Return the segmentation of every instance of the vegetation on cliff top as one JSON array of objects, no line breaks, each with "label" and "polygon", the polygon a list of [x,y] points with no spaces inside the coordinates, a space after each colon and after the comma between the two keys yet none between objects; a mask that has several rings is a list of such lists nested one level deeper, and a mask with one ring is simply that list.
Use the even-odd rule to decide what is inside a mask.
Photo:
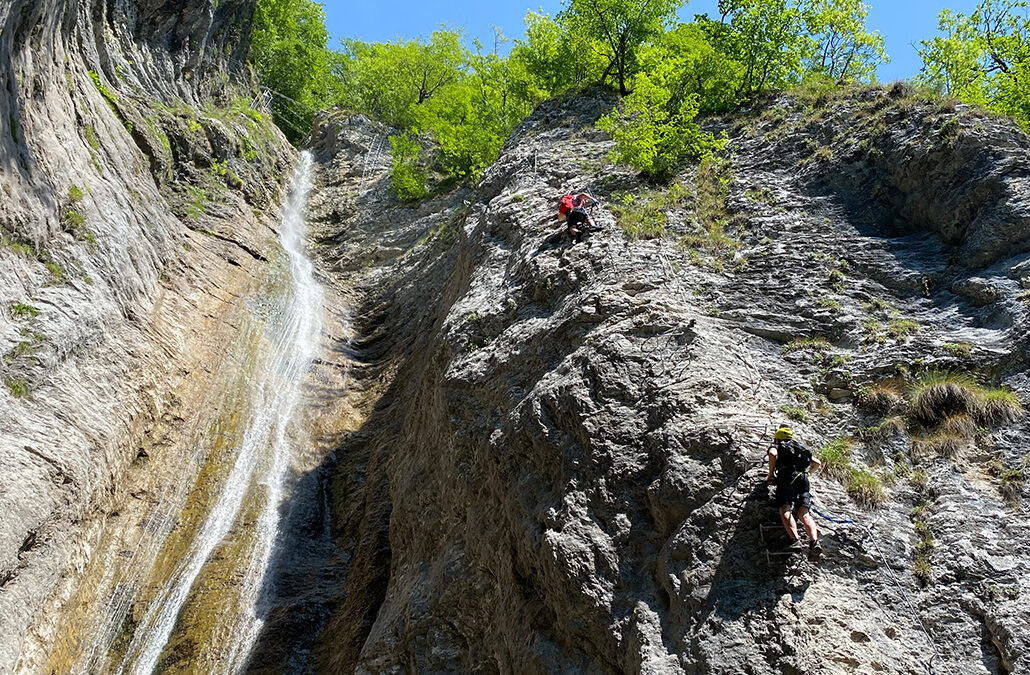
[{"label": "vegetation on cliff top", "polygon": [[[329,48],[322,7],[311,0],[259,0],[255,20],[253,56],[263,83],[309,108],[341,107],[363,112],[436,143],[436,169],[454,178],[474,178],[495,159],[504,140],[538,101],[597,83],[613,86],[625,102],[599,123],[617,141],[612,159],[630,164],[655,179],[667,179],[687,162],[703,159],[719,149],[721,141],[699,128],[698,116],[731,110],[762,92],[794,86],[813,78],[831,83],[873,82],[877,65],[887,60],[881,35],[866,28],[868,6],[859,0],[722,0],[717,18],[697,14],[690,23],[676,23],[682,0],[568,0],[558,16],[528,12],[525,37],[511,44],[497,31],[489,48],[476,39],[469,45],[462,31],[442,28],[427,38],[381,43],[344,39],[339,50]],[[940,35],[922,43],[923,71],[918,81],[936,94],[961,97],[1020,119],[1030,120],[1030,17],[1025,0],[984,0],[970,16],[941,12]],[[424,196],[423,172],[405,160],[396,188],[403,197]],[[287,108],[278,112],[280,125],[295,142],[310,119],[309,111]]]}]

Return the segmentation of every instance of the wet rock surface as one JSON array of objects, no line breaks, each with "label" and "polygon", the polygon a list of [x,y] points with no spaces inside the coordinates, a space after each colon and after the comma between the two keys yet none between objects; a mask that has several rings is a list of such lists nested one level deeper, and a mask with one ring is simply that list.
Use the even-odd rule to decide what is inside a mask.
[{"label": "wet rock surface", "polygon": [[253,2],[207,1],[121,3],[0,1],[0,67],[9,82],[0,95],[0,188],[0,355],[0,509],[0,672],[68,670],[60,655],[73,636],[57,632],[64,602],[76,589],[100,533],[123,514],[131,519],[134,504],[160,499],[129,477],[133,472],[155,476],[189,450],[178,446],[195,418],[229,342],[250,310],[244,298],[276,243],[274,209],[293,163],[293,153],[269,120],[249,108],[252,76],[244,66]]},{"label": "wet rock surface", "polygon": [[[355,373],[364,423],[340,440],[328,484],[340,582],[327,602],[328,620],[315,648],[322,668],[331,672],[645,672],[649,673],[914,672],[1018,673],[1030,667],[1026,569],[1030,552],[1022,481],[1003,496],[997,472],[1026,466],[1024,418],[983,429],[952,458],[913,452],[913,426],[870,436],[888,417],[858,406],[866,386],[932,369],[964,369],[1027,397],[1026,209],[1030,142],[1011,123],[917,99],[904,90],[876,89],[819,102],[777,97],[740,116],[708,122],[730,137],[728,161],[687,171],[674,198],[605,160],[611,144],[592,125],[614,102],[602,94],[544,104],[520,127],[475,190],[441,194],[421,204],[404,205],[388,194],[388,162],[377,149],[390,131],[359,117],[324,116],[313,137],[321,171],[311,212],[322,263],[349,279],[344,288],[356,308]],[[763,492],[763,454],[774,425],[790,417],[800,439],[815,449],[837,437],[853,439],[852,463],[881,477],[887,500],[878,509],[859,505],[841,482],[825,474],[812,477],[817,508],[845,524],[820,519],[826,551],[820,563],[765,554],[779,545],[777,519]],[[554,214],[559,195],[588,188],[603,201],[593,215],[606,228],[581,245],[561,240]],[[633,240],[622,231],[635,208],[626,194],[660,200],[665,237]],[[914,574],[917,559],[930,560],[929,585]]]}]

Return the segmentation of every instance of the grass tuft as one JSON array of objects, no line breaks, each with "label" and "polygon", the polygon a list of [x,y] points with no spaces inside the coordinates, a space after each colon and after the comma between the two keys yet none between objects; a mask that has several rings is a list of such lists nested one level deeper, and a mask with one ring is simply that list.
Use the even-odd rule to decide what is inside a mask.
[{"label": "grass tuft", "polygon": [[943,433],[966,438],[972,438],[978,432],[978,425],[971,415],[964,413],[960,413],[951,415],[943,419],[938,426],[938,430]]},{"label": "grass tuft", "polygon": [[4,382],[7,388],[12,395],[17,398],[27,398],[30,393],[29,385],[24,379],[11,377],[5,378]]},{"label": "grass tuft", "polygon": [[970,356],[972,352],[972,345],[968,343],[947,343],[941,346],[943,350],[956,357],[962,358],[966,358]]},{"label": "grass tuft", "polygon": [[31,305],[19,302],[14,304],[11,309],[12,313],[15,317],[37,317],[40,313],[39,309]]},{"label": "grass tuft", "polygon": [[943,457],[949,459],[955,459],[969,445],[969,437],[960,434],[950,433],[946,431],[938,431],[930,435],[913,441],[913,454],[919,458],[931,456]]},{"label": "grass tuft", "polygon": [[925,424],[932,425],[940,423],[946,418],[957,413],[974,413],[980,410],[979,387],[973,378],[967,374],[942,371],[927,371],[911,384],[909,393],[911,412],[916,419]]},{"label": "grass tuft", "polygon": [[861,440],[868,441],[883,441],[888,439],[895,435],[906,431],[906,427],[904,418],[897,416],[892,416],[879,424],[866,427],[859,429],[856,434]]},{"label": "grass tuft", "polygon": [[822,462],[821,472],[840,480],[846,479],[851,472],[849,464],[853,443],[850,439],[840,437],[828,443],[817,452],[817,458]]},{"label": "grass tuft", "polygon": [[781,405],[779,411],[785,415],[791,420],[798,422],[807,422],[809,418],[809,414],[807,409],[801,407],[788,405]]},{"label": "grass tuft", "polygon": [[861,389],[856,394],[856,402],[860,407],[873,412],[884,414],[903,405],[904,401],[901,391],[901,386],[897,381],[886,380]]},{"label": "grass tuft", "polygon": [[805,350],[819,352],[826,352],[833,348],[831,344],[825,337],[819,336],[811,338],[800,338],[792,340],[782,347],[782,353],[787,354]]},{"label": "grass tuft", "polygon": [[887,330],[887,335],[898,342],[902,342],[921,329],[921,324],[913,320],[905,319],[895,319],[889,322]]},{"label": "grass tuft", "polygon": [[848,494],[856,503],[868,507],[876,507],[882,505],[887,499],[887,492],[882,479],[878,476],[865,468],[851,469],[844,486]]},{"label": "grass tuft", "polygon": [[1024,414],[1024,407],[1017,394],[1010,390],[1002,388],[995,388],[982,391],[981,421],[987,424],[1001,424],[1014,422]]}]

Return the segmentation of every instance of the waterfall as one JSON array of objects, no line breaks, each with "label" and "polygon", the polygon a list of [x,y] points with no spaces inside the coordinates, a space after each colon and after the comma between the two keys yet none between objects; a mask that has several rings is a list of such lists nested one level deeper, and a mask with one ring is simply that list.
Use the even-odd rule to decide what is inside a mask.
[{"label": "waterfall", "polygon": [[[252,384],[253,400],[232,467],[196,535],[172,574],[162,584],[134,631],[117,673],[148,674],[154,671],[198,580],[211,555],[234,529],[248,527],[249,557],[241,559],[239,567],[245,570],[239,583],[239,616],[218,617],[231,628],[227,672],[240,670],[263,623],[258,603],[280,524],[280,508],[288,490],[290,458],[304,433],[293,423],[300,406],[304,377],[315,356],[322,330],[323,290],[314,278],[312,262],[304,255],[305,228],[304,211],[311,185],[312,156],[306,151],[300,157],[287,201],[282,210],[280,240],[286,257],[279,274],[289,276],[281,282],[281,298],[260,299],[266,316],[263,324],[265,348]],[[256,525],[249,526],[239,523],[245,503],[259,502]]]}]

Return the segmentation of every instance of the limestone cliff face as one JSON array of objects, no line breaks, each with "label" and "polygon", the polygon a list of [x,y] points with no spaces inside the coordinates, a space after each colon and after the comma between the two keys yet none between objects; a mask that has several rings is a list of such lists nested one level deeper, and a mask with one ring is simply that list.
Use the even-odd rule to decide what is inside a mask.
[{"label": "limestone cliff face", "polygon": [[[327,672],[633,672],[638,673],[929,672],[1004,673],[1030,670],[1029,533],[1024,481],[998,478],[1025,469],[1027,422],[1021,417],[968,432],[944,455],[904,413],[905,382],[928,370],[964,369],[1030,397],[1027,360],[1030,140],[1011,124],[963,109],[922,101],[900,86],[818,101],[781,97],[711,125],[730,136],[728,161],[687,171],[673,191],[657,189],[605,160],[611,142],[592,125],[614,101],[587,97],[543,105],[522,125],[475,189],[405,206],[389,196],[387,167],[373,160],[388,130],[359,117],[323,116],[312,137],[321,169],[314,211],[326,264],[346,275],[358,316],[354,374],[366,400],[363,426],[340,442],[330,486],[338,554],[329,560],[341,580],[318,651]],[[764,451],[774,425],[790,417],[802,441],[816,449],[834,439],[851,438],[851,464],[881,477],[887,499],[879,508],[859,505],[860,492],[825,474],[812,477],[819,510],[854,524],[820,522],[827,551],[822,563],[766,555],[767,540],[776,551],[776,517],[762,493]],[[575,247],[555,236],[555,200],[566,191],[588,188],[603,201],[595,216],[607,229]],[[642,217],[661,224],[664,239],[629,238]],[[879,384],[894,394],[874,401],[867,387]]]},{"label": "limestone cliff face", "polygon": [[293,155],[271,123],[250,107],[250,75],[243,63],[254,2],[193,0],[136,2],[3,0],[0,4],[0,158],[0,229],[0,372],[0,511],[0,671],[44,669],[40,660],[56,653],[55,623],[100,530],[126,505],[127,468],[174,446],[202,401],[214,370],[246,309],[241,300],[274,243],[273,222],[262,212],[277,201]]}]

